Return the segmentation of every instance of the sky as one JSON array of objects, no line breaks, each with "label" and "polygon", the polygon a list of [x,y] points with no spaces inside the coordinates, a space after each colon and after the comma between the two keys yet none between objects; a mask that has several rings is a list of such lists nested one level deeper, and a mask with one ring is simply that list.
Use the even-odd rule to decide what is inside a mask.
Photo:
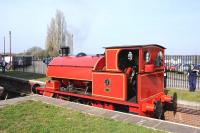
[{"label": "sky", "polygon": [[47,28],[51,20],[51,18],[55,16],[56,10],[60,10],[64,13],[67,24],[67,29],[74,37],[74,54],[81,52],[92,54],[103,53],[103,47],[109,46],[124,45],[156,44],[159,44],[167,48],[165,54],[192,55],[200,54],[200,0],[121,0],[0,0],[0,54],[3,50],[3,38],[6,37],[6,51],[9,52],[9,31],[12,31],[12,51],[16,53],[23,52],[34,46],[38,46],[45,49],[45,43]]}]

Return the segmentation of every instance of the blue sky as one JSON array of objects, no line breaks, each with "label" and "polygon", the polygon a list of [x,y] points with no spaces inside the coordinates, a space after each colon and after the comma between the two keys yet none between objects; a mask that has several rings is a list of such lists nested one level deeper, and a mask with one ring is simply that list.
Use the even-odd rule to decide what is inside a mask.
[{"label": "blue sky", "polygon": [[[167,48],[166,53],[169,54],[200,54],[200,1],[198,0],[140,0],[64,0],[0,0],[0,52],[3,52],[3,36],[6,35],[6,43],[8,46],[8,31],[12,30],[12,50],[15,52],[22,52],[33,46],[45,47],[45,43],[47,27],[51,19],[55,14],[56,10],[58,9],[63,11],[67,22],[68,29],[74,36],[74,49],[75,53],[82,51],[90,54],[94,54],[103,52],[102,47],[106,46],[119,45],[149,44],[154,43],[161,44]],[[7,51],[9,49],[7,45]]]}]

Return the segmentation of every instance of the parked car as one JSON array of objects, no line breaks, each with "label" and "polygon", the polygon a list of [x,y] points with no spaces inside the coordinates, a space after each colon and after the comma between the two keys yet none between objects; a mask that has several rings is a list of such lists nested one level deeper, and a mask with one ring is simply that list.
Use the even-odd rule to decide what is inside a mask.
[{"label": "parked car", "polygon": [[172,71],[177,71],[178,65],[173,65],[169,67],[169,70]]},{"label": "parked car", "polygon": [[3,60],[1,60],[0,63],[0,69],[3,70],[3,63],[5,66],[5,69],[9,70],[11,68],[9,64],[6,62],[5,61],[5,65],[3,62]]},{"label": "parked car", "polygon": [[166,70],[170,70],[170,68],[171,64],[169,63],[165,63],[165,68]]},{"label": "parked car", "polygon": [[183,72],[185,75],[187,73],[190,67],[190,65],[188,64],[182,64],[178,67],[177,71],[179,72]]},{"label": "parked car", "polygon": [[[3,60],[1,60],[0,63],[0,67],[4,66],[3,65]],[[5,62],[5,66],[7,66],[7,64],[9,63]]]}]

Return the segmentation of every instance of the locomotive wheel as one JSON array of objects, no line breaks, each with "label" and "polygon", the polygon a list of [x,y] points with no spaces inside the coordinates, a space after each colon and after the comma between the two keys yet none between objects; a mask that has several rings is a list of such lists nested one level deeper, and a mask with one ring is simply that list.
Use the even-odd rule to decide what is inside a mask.
[{"label": "locomotive wheel", "polygon": [[0,86],[0,97],[1,97],[4,91],[4,88]]},{"label": "locomotive wheel", "polygon": [[172,108],[174,112],[174,116],[176,114],[177,106],[177,94],[176,91],[173,95],[172,100]]},{"label": "locomotive wheel", "polygon": [[34,84],[31,89],[31,90],[33,94],[37,94],[37,92],[36,88],[40,87],[40,85],[38,84]]},{"label": "locomotive wheel", "polygon": [[161,101],[157,101],[155,102],[154,111],[154,117],[158,119],[161,119],[163,114],[163,107]]},{"label": "locomotive wheel", "polygon": [[4,98],[6,93],[3,87],[0,86],[0,100],[4,99],[6,98]]}]

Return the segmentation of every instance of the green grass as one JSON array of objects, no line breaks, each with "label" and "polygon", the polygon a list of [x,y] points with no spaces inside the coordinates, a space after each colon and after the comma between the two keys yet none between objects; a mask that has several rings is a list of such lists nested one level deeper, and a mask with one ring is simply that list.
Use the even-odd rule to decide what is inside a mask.
[{"label": "green grass", "polygon": [[161,131],[154,130],[140,126],[123,122],[113,120],[100,117],[92,116],[68,109],[63,108],[39,102],[31,101],[27,101],[27,102],[14,105],[10,105],[0,109],[0,132],[7,132],[12,133],[16,132],[25,133],[29,132],[40,133],[47,133],[51,132],[56,133],[150,133],[159,132]]},{"label": "green grass", "polygon": [[19,78],[23,78],[29,80],[34,80],[43,81],[47,80],[46,75],[33,73],[25,72],[10,71],[8,71],[4,73],[0,73],[0,75],[5,75]]},{"label": "green grass", "polygon": [[178,100],[183,100],[196,102],[200,102],[200,91],[194,92],[190,92],[187,90],[183,90],[170,88],[168,89],[166,89],[167,94],[169,95],[173,95],[174,92],[176,92],[178,97]]}]

